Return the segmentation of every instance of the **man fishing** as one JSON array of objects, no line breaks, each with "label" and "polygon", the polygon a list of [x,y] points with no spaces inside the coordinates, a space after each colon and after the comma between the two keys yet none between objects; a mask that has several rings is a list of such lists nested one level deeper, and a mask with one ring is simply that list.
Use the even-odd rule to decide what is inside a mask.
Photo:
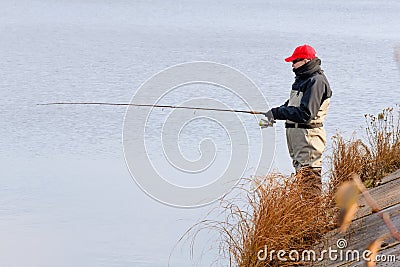
[{"label": "man fishing", "polygon": [[327,80],[320,67],[321,61],[316,56],[315,50],[310,45],[304,45],[296,48],[292,55],[284,60],[288,62],[292,62],[293,70],[296,76],[289,99],[284,105],[272,109],[267,112],[263,111],[225,109],[201,107],[162,105],[131,103],[80,102],[71,103],[65,102],[49,103],[41,105],[101,105],[124,106],[149,107],[196,110],[205,110],[265,115],[267,120],[263,120],[259,123],[262,128],[272,126],[275,120],[286,120],[286,133],[289,152],[293,160],[293,165],[297,172],[304,167],[308,168],[314,173],[315,178],[310,184],[320,192],[321,190],[321,178],[322,154],[325,148],[326,140],[326,134],[322,124],[328,110],[329,102],[332,93]]},{"label": "man fishing", "polygon": [[270,109],[265,115],[269,121],[273,123],[277,120],[286,120],[285,124],[288,150],[293,161],[293,165],[297,173],[300,169],[305,168],[313,172],[311,180],[306,182],[316,194],[321,194],[321,181],[322,155],[326,145],[326,133],[323,126],[323,122],[327,114],[332,93],[328,81],[321,68],[321,60],[317,57],[314,49],[308,45],[303,45],[296,48],[291,56],[285,59],[286,63],[291,61],[295,78],[289,98],[282,106]]}]

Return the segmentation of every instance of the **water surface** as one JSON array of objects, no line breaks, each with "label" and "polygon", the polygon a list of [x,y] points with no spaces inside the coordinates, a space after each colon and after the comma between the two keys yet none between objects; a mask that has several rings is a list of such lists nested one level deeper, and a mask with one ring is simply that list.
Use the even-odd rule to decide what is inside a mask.
[{"label": "water surface", "polygon": [[[2,118],[0,122],[0,233],[2,237],[0,260],[1,266],[167,266],[168,258],[179,237],[210,210],[210,206],[197,209],[179,209],[166,206],[150,198],[133,182],[125,165],[122,146],[122,128],[125,109],[117,107],[91,106],[40,107],[35,104],[57,101],[84,101],[129,102],[136,89],[147,79],[164,68],[187,61],[215,61],[237,68],[252,79],[265,95],[272,106],[283,104],[288,96],[293,77],[290,65],[282,61],[299,45],[308,43],[316,48],[333,91],[330,111],[325,124],[329,137],[339,129],[348,135],[363,126],[365,113],[375,113],[398,102],[400,75],[393,54],[394,47],[400,43],[398,31],[400,5],[398,1],[302,1],[181,1],[34,1],[20,1],[0,3],[0,90]],[[273,167],[287,173],[292,171],[287,153],[282,122],[276,125],[276,159]],[[206,253],[201,261],[190,261],[188,246],[172,252],[170,266],[209,266],[218,251]],[[204,121],[204,132],[183,132],[182,146],[189,157],[196,157],[198,137],[210,134]],[[195,249],[198,258],[202,248],[208,248],[214,236],[210,233],[201,238]],[[222,131],[215,140],[224,147],[226,140]]]}]

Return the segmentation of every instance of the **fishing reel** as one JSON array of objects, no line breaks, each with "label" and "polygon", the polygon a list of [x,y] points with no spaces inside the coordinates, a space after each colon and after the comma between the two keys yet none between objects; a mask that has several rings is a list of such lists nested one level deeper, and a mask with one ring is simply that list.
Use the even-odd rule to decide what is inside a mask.
[{"label": "fishing reel", "polygon": [[259,124],[260,127],[263,128],[273,127],[273,125],[275,122],[276,121],[271,121],[267,119],[262,119],[264,118],[260,119]]}]

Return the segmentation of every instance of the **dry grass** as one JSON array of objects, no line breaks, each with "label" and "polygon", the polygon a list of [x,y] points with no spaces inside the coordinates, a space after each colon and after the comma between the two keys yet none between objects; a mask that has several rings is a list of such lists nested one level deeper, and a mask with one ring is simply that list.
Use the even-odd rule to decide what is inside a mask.
[{"label": "dry grass", "polygon": [[228,258],[231,266],[247,267],[270,266],[289,266],[298,265],[300,262],[278,262],[276,252],[272,259],[268,256],[266,260],[259,261],[257,253],[267,247],[269,251],[282,249],[288,251],[295,249],[300,252],[312,246],[322,235],[332,228],[334,222],[326,209],[327,199],[311,193],[313,189],[309,186],[307,181],[313,174],[305,169],[296,176],[287,177],[281,174],[275,173],[252,181],[251,189],[245,190],[245,202],[224,198],[221,205],[224,212],[225,221],[215,221],[205,220],[191,229],[195,237],[198,232],[205,229],[213,229],[219,234],[220,242],[220,254]]},{"label": "dry grass", "polygon": [[349,179],[351,173],[355,173],[359,175],[364,183],[367,187],[373,187],[377,185],[382,177],[400,168],[400,106],[397,106],[397,111],[392,108],[387,108],[377,115],[365,115],[367,127],[366,128],[366,138],[362,139],[357,139],[353,136],[350,140],[345,140],[340,134],[334,135],[333,149],[331,159],[331,185],[332,189],[337,188],[337,185]]},{"label": "dry grass", "polygon": [[368,173],[369,169],[368,165],[371,160],[370,149],[359,139],[357,139],[353,136],[350,140],[346,141],[339,133],[333,137],[333,152],[330,158],[331,166],[330,176],[329,191],[333,193],[337,187],[345,181],[349,180],[350,174],[355,173],[361,174],[362,173],[364,177],[370,176]]},{"label": "dry grass", "polygon": [[[257,252],[266,246],[271,250],[273,249],[277,251],[281,249],[288,251],[292,249],[301,251],[312,246],[326,230],[330,223],[324,213],[324,202],[321,197],[310,194],[311,189],[302,181],[308,174],[303,174],[296,177],[283,177],[278,174],[272,174],[265,179],[259,182],[256,190],[249,194],[249,198],[252,212],[252,216],[247,221],[242,215],[240,219],[245,219],[239,224],[247,226],[237,233],[241,237],[246,236],[243,240],[242,244],[239,248],[230,246],[231,239],[226,240],[230,247],[231,254],[235,256],[235,261],[238,266],[283,266],[283,261],[277,261],[276,256],[270,262],[270,257],[265,261],[260,261],[257,257]],[[293,262],[285,264],[293,266]]]},{"label": "dry grass", "polygon": [[[400,107],[397,113],[392,109],[386,109],[376,116],[366,114],[367,132],[366,142],[354,137],[347,141],[339,135],[334,137],[329,184],[326,194],[313,194],[315,188],[310,186],[314,174],[306,169],[301,170],[296,176],[286,176],[276,173],[244,183],[238,189],[243,193],[234,198],[225,197],[217,211],[225,220],[221,221],[204,220],[190,229],[187,234],[193,236],[193,241],[201,230],[215,230],[219,236],[219,248],[221,256],[220,260],[228,259],[230,266],[247,267],[272,266],[297,266],[303,263],[290,261],[284,262],[278,261],[275,254],[271,261],[268,255],[266,260],[260,261],[256,254],[267,246],[268,250],[302,251],[308,249],[321,239],[322,235],[336,226],[337,209],[334,204],[334,195],[339,185],[350,178],[351,173],[358,173],[366,186],[374,186],[379,179],[384,175],[400,168],[400,142],[399,121]],[[250,188],[246,188],[246,184],[251,184]]]}]

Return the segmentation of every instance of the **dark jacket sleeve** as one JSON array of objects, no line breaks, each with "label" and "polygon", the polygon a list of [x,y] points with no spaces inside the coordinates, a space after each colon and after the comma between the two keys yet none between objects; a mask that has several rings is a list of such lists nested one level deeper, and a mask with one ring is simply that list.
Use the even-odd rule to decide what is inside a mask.
[{"label": "dark jacket sleeve", "polygon": [[276,108],[272,108],[271,110],[273,114],[275,120],[276,119],[284,119],[282,118],[278,118],[279,114],[277,113],[279,109],[282,109],[287,107],[289,102],[289,98],[284,104]]},{"label": "dark jacket sleeve", "polygon": [[280,120],[285,120],[287,119],[297,123],[306,123],[316,116],[319,110],[325,91],[325,82],[320,79],[311,79],[307,86],[307,87],[303,94],[299,107],[289,106],[282,106],[271,109],[275,119]]}]

